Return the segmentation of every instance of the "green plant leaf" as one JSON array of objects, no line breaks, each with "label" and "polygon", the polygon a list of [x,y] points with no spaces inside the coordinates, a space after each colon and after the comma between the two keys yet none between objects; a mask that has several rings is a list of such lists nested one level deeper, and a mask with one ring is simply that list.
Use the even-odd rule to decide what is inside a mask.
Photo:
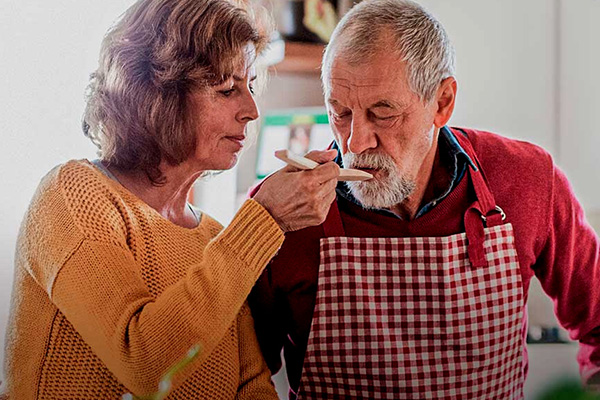
[{"label": "green plant leaf", "polygon": [[129,393],[122,396],[122,400],[162,400],[170,393],[172,386],[172,378],[182,370],[195,359],[201,353],[201,345],[197,344],[188,351],[185,357],[170,368],[164,375],[159,383],[158,391],[154,394],[141,396],[135,396]]}]

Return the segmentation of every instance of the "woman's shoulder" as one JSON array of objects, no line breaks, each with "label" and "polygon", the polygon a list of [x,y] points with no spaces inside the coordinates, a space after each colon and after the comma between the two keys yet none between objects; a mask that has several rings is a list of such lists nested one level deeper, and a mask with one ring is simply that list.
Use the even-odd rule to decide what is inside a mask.
[{"label": "woman's shoulder", "polygon": [[114,183],[86,159],[68,161],[55,167],[42,178],[30,205],[27,218],[33,218],[37,224],[49,224],[53,225],[60,222],[72,224],[81,232],[84,237],[92,239],[102,239],[98,236],[101,231],[114,233],[124,229],[122,213],[127,209],[127,205],[122,195],[116,188]]},{"label": "woman's shoulder", "polygon": [[87,159],[74,159],[58,165],[53,168],[42,178],[38,187],[38,192],[47,190],[58,189],[63,192],[92,192],[103,188],[107,185],[109,178],[105,176]]},{"label": "woman's shoulder", "polygon": [[103,191],[110,186],[111,179],[99,170],[93,163],[86,159],[74,159],[66,162],[55,167],[47,176],[55,175],[56,183],[61,186],[62,190],[69,191],[76,191],[93,192],[97,190]]},{"label": "woman's shoulder", "polygon": [[87,160],[73,160],[56,166],[43,177],[31,201],[22,221],[18,237],[15,263],[26,268],[40,283],[48,276],[48,271],[57,271],[76,249],[87,239],[104,241],[123,246],[118,234],[123,225],[122,221],[115,212],[110,211],[106,197],[101,195],[102,177],[96,176]]}]

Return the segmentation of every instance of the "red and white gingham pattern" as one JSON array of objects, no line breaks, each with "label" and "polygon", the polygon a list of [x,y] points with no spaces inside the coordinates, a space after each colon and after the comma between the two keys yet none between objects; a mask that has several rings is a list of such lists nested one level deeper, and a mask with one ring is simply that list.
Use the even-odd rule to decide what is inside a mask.
[{"label": "red and white gingham pattern", "polygon": [[436,238],[367,238],[333,237],[321,239],[321,262],[316,302],[298,399],[522,399],[522,344],[521,331],[523,300],[521,278],[511,224],[485,229],[485,253],[489,266],[482,268],[473,268],[468,260],[465,234]]}]

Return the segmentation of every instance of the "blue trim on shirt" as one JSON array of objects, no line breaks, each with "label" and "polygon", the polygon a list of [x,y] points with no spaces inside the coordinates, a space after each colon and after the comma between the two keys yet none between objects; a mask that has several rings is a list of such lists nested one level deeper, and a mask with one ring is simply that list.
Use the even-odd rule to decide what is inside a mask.
[{"label": "blue trim on shirt", "polygon": [[[458,142],[452,131],[446,125],[440,129],[438,140],[438,147],[440,152],[444,152],[445,157],[441,158],[451,164],[446,165],[451,178],[449,186],[442,193],[439,197],[422,206],[416,214],[416,218],[420,217],[428,212],[452,192],[464,176],[469,165],[475,170],[478,170],[473,161]],[[348,200],[358,205],[362,204],[352,195],[344,182],[340,182],[336,190],[339,195]],[[338,154],[335,160],[338,165],[342,166],[342,159],[340,149],[334,141],[332,148],[338,150]],[[397,216],[393,213],[387,210],[382,209],[372,211],[386,215]]]}]

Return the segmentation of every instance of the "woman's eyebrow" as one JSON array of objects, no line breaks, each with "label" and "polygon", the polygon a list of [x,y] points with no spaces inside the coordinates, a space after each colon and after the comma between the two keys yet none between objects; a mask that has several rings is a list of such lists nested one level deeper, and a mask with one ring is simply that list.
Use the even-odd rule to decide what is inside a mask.
[{"label": "woman's eyebrow", "polygon": [[[233,79],[237,81],[243,81],[244,79],[244,77],[236,76],[238,75],[233,75]],[[257,79],[257,75],[255,75],[251,77],[249,81],[252,82]]]}]

